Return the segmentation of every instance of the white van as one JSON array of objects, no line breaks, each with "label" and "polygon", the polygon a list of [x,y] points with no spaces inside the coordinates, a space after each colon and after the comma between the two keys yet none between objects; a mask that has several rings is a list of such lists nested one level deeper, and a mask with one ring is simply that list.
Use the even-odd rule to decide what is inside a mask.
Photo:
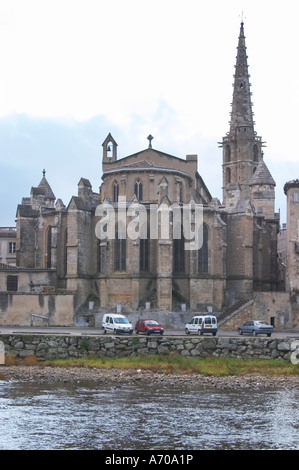
[{"label": "white van", "polygon": [[104,331],[104,334],[108,332],[116,334],[119,333],[127,333],[132,334],[133,332],[133,327],[132,325],[124,315],[118,314],[112,314],[108,313],[110,314],[104,314],[102,321],[102,327]]},{"label": "white van", "polygon": [[218,330],[217,323],[217,318],[213,315],[199,315],[193,317],[190,323],[185,324],[185,330],[186,334],[195,333],[201,335],[205,333],[210,333],[214,335],[212,336],[215,336]]}]

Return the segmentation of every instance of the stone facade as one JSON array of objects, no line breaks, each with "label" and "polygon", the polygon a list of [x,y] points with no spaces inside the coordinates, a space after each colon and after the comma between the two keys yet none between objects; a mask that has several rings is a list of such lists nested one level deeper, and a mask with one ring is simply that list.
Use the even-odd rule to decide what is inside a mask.
[{"label": "stone facade", "polygon": [[[102,181],[99,193],[93,191],[89,180],[81,178],[78,184],[78,195],[72,197],[67,207],[53,193],[44,173],[39,185],[31,189],[30,197],[23,199],[17,210],[16,261],[18,267],[34,270],[47,270],[55,273],[52,281],[54,289],[65,289],[74,294],[72,321],[77,324],[88,313],[114,311],[120,306],[123,312],[141,312],[147,304],[152,312],[213,311],[218,314],[236,309],[253,299],[257,292],[268,293],[283,289],[284,283],[277,259],[277,234],[279,230],[279,215],[274,212],[275,183],[264,160],[262,137],[258,137],[254,127],[243,22],[239,37],[230,127],[221,144],[223,151],[223,202],[213,198],[198,171],[197,155],[187,155],[184,159],[152,148],[153,136],[148,136],[148,147],[131,155],[118,159],[118,144],[110,133],[102,143]],[[200,244],[192,247],[184,230],[183,215],[187,207],[191,230],[198,229]],[[295,259],[290,262],[294,290],[297,266]],[[201,223],[196,225],[196,210],[201,207]],[[39,286],[37,279],[32,286],[32,293],[36,293]],[[166,235],[162,214],[168,215]],[[292,325],[298,324],[296,317],[292,316]],[[92,300],[93,306],[92,312],[88,306]]]}]

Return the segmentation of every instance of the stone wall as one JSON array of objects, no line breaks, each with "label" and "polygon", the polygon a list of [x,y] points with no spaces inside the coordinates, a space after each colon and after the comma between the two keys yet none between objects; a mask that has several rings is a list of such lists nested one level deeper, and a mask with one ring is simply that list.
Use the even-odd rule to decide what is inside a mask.
[{"label": "stone wall", "polygon": [[43,335],[0,335],[0,340],[4,343],[6,357],[10,356],[20,358],[25,358],[29,356],[34,356],[39,360],[59,358],[74,358],[89,355],[95,355],[99,357],[119,357],[154,354],[177,354],[188,357],[229,357],[242,358],[277,359],[286,360],[290,359],[292,353],[296,348],[298,342],[293,339],[283,339],[260,337],[215,337],[207,336],[203,337],[191,336],[174,337],[116,336],[65,336]]},{"label": "stone wall", "polygon": [[[5,326],[28,326],[32,325],[34,319],[35,323],[39,318],[37,315],[48,318],[48,325],[53,326],[74,326],[73,320],[74,316],[74,301],[75,295],[71,294],[63,294],[59,295],[42,293],[30,294],[14,293],[0,292],[0,325]],[[43,325],[42,320],[40,325]]]},{"label": "stone wall", "polygon": [[238,309],[228,315],[224,321],[219,321],[218,324],[219,328],[224,329],[235,329],[249,320],[262,320],[275,325],[273,326],[280,329],[289,328],[297,328],[298,324],[292,310],[289,293],[283,292],[255,292],[251,301],[248,302]]}]

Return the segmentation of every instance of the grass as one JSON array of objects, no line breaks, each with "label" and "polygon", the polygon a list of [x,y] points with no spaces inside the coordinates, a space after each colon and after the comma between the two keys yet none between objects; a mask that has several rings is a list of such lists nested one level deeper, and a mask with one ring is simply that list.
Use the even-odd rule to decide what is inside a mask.
[{"label": "grass", "polygon": [[294,365],[287,361],[271,360],[258,360],[230,358],[189,358],[173,355],[165,356],[140,356],[116,358],[109,358],[105,357],[101,358],[94,356],[88,356],[80,358],[43,361],[43,365],[62,367],[80,367],[110,369],[138,369],[167,374],[200,374],[212,376],[234,376],[250,374],[256,374],[282,376],[299,375],[299,365]]}]

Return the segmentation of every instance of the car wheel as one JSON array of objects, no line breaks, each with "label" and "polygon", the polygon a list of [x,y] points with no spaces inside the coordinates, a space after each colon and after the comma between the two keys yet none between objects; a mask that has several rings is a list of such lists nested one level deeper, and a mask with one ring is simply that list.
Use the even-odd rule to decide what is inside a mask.
[{"label": "car wheel", "polygon": [[164,333],[165,332],[160,332],[161,337]]},{"label": "car wheel", "polygon": [[138,334],[139,334],[139,332],[136,328],[135,333]]},{"label": "car wheel", "polygon": [[148,336],[151,334],[149,330],[147,330],[146,333],[147,337]]},{"label": "car wheel", "polygon": [[253,336],[257,336],[257,334],[258,334],[256,330],[253,330]]},{"label": "car wheel", "polygon": [[186,328],[185,331],[186,334],[190,334],[189,330]]},{"label": "car wheel", "polygon": [[243,333],[241,329],[238,329],[238,333],[239,335],[243,335]]},{"label": "car wheel", "polygon": [[117,332],[115,328],[113,331],[114,331],[114,334],[118,333]]},{"label": "car wheel", "polygon": [[103,334],[106,334],[107,332],[105,328],[103,330]]},{"label": "car wheel", "polygon": [[267,337],[271,337],[271,333],[269,333],[268,332]]}]

